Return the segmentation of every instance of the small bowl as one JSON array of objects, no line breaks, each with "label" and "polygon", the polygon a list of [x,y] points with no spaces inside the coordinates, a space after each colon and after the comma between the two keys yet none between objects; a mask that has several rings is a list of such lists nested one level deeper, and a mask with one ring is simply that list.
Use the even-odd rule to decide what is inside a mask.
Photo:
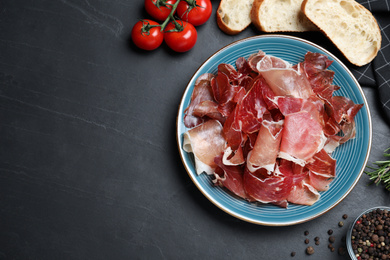
[{"label": "small bowl", "polygon": [[347,248],[349,255],[350,256],[352,260],[357,260],[357,258],[353,250],[352,245],[352,233],[357,221],[365,214],[367,214],[375,210],[379,209],[384,210],[388,210],[390,213],[390,207],[382,206],[378,206],[366,210],[363,212],[357,217],[356,218],[351,225],[348,231],[346,241]]}]

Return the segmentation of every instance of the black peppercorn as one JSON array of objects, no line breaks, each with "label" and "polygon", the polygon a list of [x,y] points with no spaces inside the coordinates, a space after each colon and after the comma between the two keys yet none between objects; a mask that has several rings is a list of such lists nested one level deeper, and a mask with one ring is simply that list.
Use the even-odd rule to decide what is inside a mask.
[{"label": "black peppercorn", "polygon": [[346,251],[347,250],[343,247],[339,247],[338,250],[339,255],[344,255]]},{"label": "black peppercorn", "polygon": [[310,255],[314,254],[314,248],[310,246],[308,248],[307,246],[306,252],[309,256]]}]

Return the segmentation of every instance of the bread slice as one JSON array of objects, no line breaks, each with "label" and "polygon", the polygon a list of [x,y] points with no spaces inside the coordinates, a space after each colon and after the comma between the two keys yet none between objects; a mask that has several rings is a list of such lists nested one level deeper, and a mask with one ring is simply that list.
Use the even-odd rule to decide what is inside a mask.
[{"label": "bread slice", "polygon": [[252,22],[260,31],[269,32],[293,32],[314,31],[318,31],[317,27],[305,17],[301,10],[301,5],[303,0],[255,0],[251,12],[251,18]]},{"label": "bread slice", "polygon": [[381,33],[376,20],[368,10],[353,0],[304,0],[301,8],[304,13],[336,46],[351,63],[358,66],[362,66],[372,61],[377,54],[381,46]]},{"label": "bread slice", "polygon": [[221,0],[219,6],[217,10],[217,23],[220,29],[224,32],[230,35],[234,35],[239,33],[249,26],[251,23],[250,13],[252,6],[254,0]]}]

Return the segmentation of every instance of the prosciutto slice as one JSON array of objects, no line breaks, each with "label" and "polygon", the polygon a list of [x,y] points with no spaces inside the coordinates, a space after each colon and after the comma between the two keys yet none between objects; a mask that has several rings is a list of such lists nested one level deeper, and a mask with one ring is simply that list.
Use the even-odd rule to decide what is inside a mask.
[{"label": "prosciutto slice", "polygon": [[352,122],[358,111],[362,108],[363,104],[355,104],[353,101],[346,97],[340,96],[333,96],[330,101],[330,106],[331,114],[335,121],[340,124],[340,123],[344,122],[348,124]]},{"label": "prosciutto slice", "polygon": [[234,103],[233,101],[235,96],[238,92],[239,88],[231,84],[227,75],[219,71],[216,77],[212,79],[211,84],[213,95],[215,99],[218,104],[218,109],[223,116],[228,116],[232,110]]},{"label": "prosciutto slice", "polygon": [[212,181],[215,183],[225,187],[233,193],[238,196],[245,199],[247,197],[244,189],[243,180],[243,168],[239,166],[229,166],[225,165],[222,161],[222,156],[218,156],[213,160],[218,167],[214,173],[215,179]]},{"label": "prosciutto slice", "polygon": [[290,193],[292,186],[292,178],[288,178],[281,174],[277,174],[273,173],[269,176],[266,172],[259,170],[254,173],[252,173],[246,168],[244,172],[243,181],[245,190],[249,196],[257,201],[264,203],[277,203],[285,201]]},{"label": "prosciutto slice", "polygon": [[332,125],[333,127],[337,127],[343,132],[343,136],[340,140],[340,144],[344,143],[349,140],[354,138],[356,133],[355,124],[354,118],[360,109],[362,108],[363,104],[355,104],[353,101],[346,97],[340,96],[333,96],[327,105],[327,109],[329,112],[329,117],[330,117],[328,126]]},{"label": "prosciutto slice", "polygon": [[258,78],[255,82],[250,90],[242,100],[236,107],[236,112],[235,116],[236,124],[240,126],[241,130],[245,133],[252,133],[259,130],[264,114],[267,110],[266,108],[266,104],[263,99],[262,91],[263,87],[266,83],[262,78]]},{"label": "prosciutto slice", "polygon": [[243,149],[240,145],[236,151],[234,151],[230,148],[232,147],[227,147],[224,152],[222,162],[226,165],[240,165],[245,163],[245,161]]},{"label": "prosciutto slice", "polygon": [[328,137],[324,147],[324,149],[328,154],[332,154],[335,150],[340,144],[340,140],[342,137],[337,135],[333,135]]},{"label": "prosciutto slice", "polygon": [[301,182],[293,186],[290,193],[287,198],[288,201],[292,203],[303,205],[307,205],[309,206],[314,204],[320,197],[320,195],[318,191],[312,186],[305,181],[301,181]]},{"label": "prosciutto slice", "polygon": [[318,53],[307,52],[305,55],[304,62],[304,66],[305,70],[309,75],[313,75],[317,73],[327,69],[333,62],[326,55]]},{"label": "prosciutto slice", "polygon": [[310,83],[315,94],[316,94],[321,98],[325,100],[329,100],[332,96],[334,91],[338,89],[339,87],[332,84],[334,76],[334,71],[326,69],[334,62],[329,60],[327,56],[319,53],[314,53],[308,52],[305,56],[304,61],[299,65],[305,73]]},{"label": "prosciutto slice", "polygon": [[249,56],[248,60],[248,64],[252,71],[259,72],[257,68],[257,64],[267,55],[262,51],[261,50],[257,53],[255,53]]},{"label": "prosciutto slice", "polygon": [[253,150],[249,153],[247,161],[247,167],[250,172],[254,172],[261,168],[267,169],[268,173],[274,172],[276,160],[279,152],[280,143],[282,135],[281,133],[283,128],[283,121],[275,122],[264,120],[260,129]]},{"label": "prosciutto slice", "polygon": [[258,78],[253,84],[252,88],[249,91],[235,107],[232,113],[230,113],[227,119],[223,129],[228,145],[234,151],[238,149],[242,144],[246,135],[246,134],[250,134],[258,131],[261,125],[263,119],[263,115],[267,112],[266,104],[263,98],[263,88],[265,88],[266,83],[263,78]]},{"label": "prosciutto slice", "polygon": [[277,104],[281,113],[285,116],[295,113],[299,112],[304,111],[308,112],[312,118],[322,125],[325,125],[324,118],[325,114],[324,103],[322,100],[314,96],[313,96],[308,99],[297,98],[293,97],[276,97]]},{"label": "prosciutto slice", "polygon": [[291,189],[289,194],[286,199],[289,202],[297,204],[306,205],[311,205],[315,203],[319,199],[320,195],[315,188],[308,183],[309,171],[308,169],[292,162],[287,160],[282,159],[279,166],[276,170],[285,176],[290,179],[291,185]]},{"label": "prosciutto slice", "polygon": [[284,125],[279,157],[292,161],[303,166],[319,151],[322,149],[326,142],[326,138],[323,133],[321,125],[313,118],[309,112],[305,111],[301,111],[301,112],[290,114],[286,116]]},{"label": "prosciutto slice", "polygon": [[191,129],[184,134],[183,138],[183,148],[186,152],[194,154],[196,170],[197,174],[200,174],[204,172],[209,175],[213,174],[214,170],[217,166],[214,161],[214,158],[222,154],[226,146],[226,142],[222,134],[222,126],[220,122],[216,120],[210,120],[196,127]]},{"label": "prosciutto slice", "polygon": [[223,126],[223,133],[226,139],[227,143],[227,144],[232,150],[234,153],[242,144],[246,136],[241,130],[241,127],[236,119],[236,116],[237,110],[234,110],[227,118],[225,123]]},{"label": "prosciutto slice", "polygon": [[204,100],[206,101],[201,102],[196,106],[194,106],[192,113],[192,115],[199,118],[204,120],[211,119],[215,119],[219,121],[223,124],[225,122],[226,118],[224,118],[220,112],[219,112],[217,103],[213,101],[209,100]]},{"label": "prosciutto slice", "polygon": [[328,190],[330,182],[335,178],[336,172],[336,161],[323,149],[315,155],[312,162],[306,165],[306,166],[310,171],[309,177],[310,183],[316,190],[320,191],[324,191]]},{"label": "prosciutto slice", "polygon": [[305,74],[301,72],[298,65],[298,68],[294,68],[288,63],[281,59],[266,55],[258,62],[256,67],[258,72],[263,76],[273,91],[277,96],[292,96],[302,98],[308,98],[314,94],[309,81],[305,75]]},{"label": "prosciutto slice", "polygon": [[206,120],[202,117],[207,114],[208,109],[202,108],[203,113],[194,114],[194,110],[199,109],[198,105],[199,106],[204,106],[204,102],[210,102],[215,104],[213,95],[210,83],[214,76],[213,74],[207,73],[202,75],[196,80],[193,92],[191,96],[191,101],[189,106],[185,109],[184,123],[186,127],[191,128],[196,126],[204,122]]}]

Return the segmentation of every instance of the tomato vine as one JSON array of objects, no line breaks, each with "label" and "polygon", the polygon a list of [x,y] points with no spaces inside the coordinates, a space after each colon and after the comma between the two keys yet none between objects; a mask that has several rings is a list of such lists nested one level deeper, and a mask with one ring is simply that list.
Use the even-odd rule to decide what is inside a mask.
[{"label": "tomato vine", "polygon": [[[149,50],[153,50],[160,46],[162,42],[160,40],[163,34],[164,40],[171,49],[180,52],[184,52],[189,50],[195,45],[197,38],[197,32],[194,26],[198,26],[206,22],[211,15],[212,9],[211,0],[145,0],[144,3],[147,13],[160,23],[147,19],[143,19],[134,25],[132,32],[132,39],[136,46],[142,49]],[[177,11],[178,17],[174,17]],[[155,33],[157,29],[161,33]],[[182,46],[187,46],[184,48],[180,47]]]}]

